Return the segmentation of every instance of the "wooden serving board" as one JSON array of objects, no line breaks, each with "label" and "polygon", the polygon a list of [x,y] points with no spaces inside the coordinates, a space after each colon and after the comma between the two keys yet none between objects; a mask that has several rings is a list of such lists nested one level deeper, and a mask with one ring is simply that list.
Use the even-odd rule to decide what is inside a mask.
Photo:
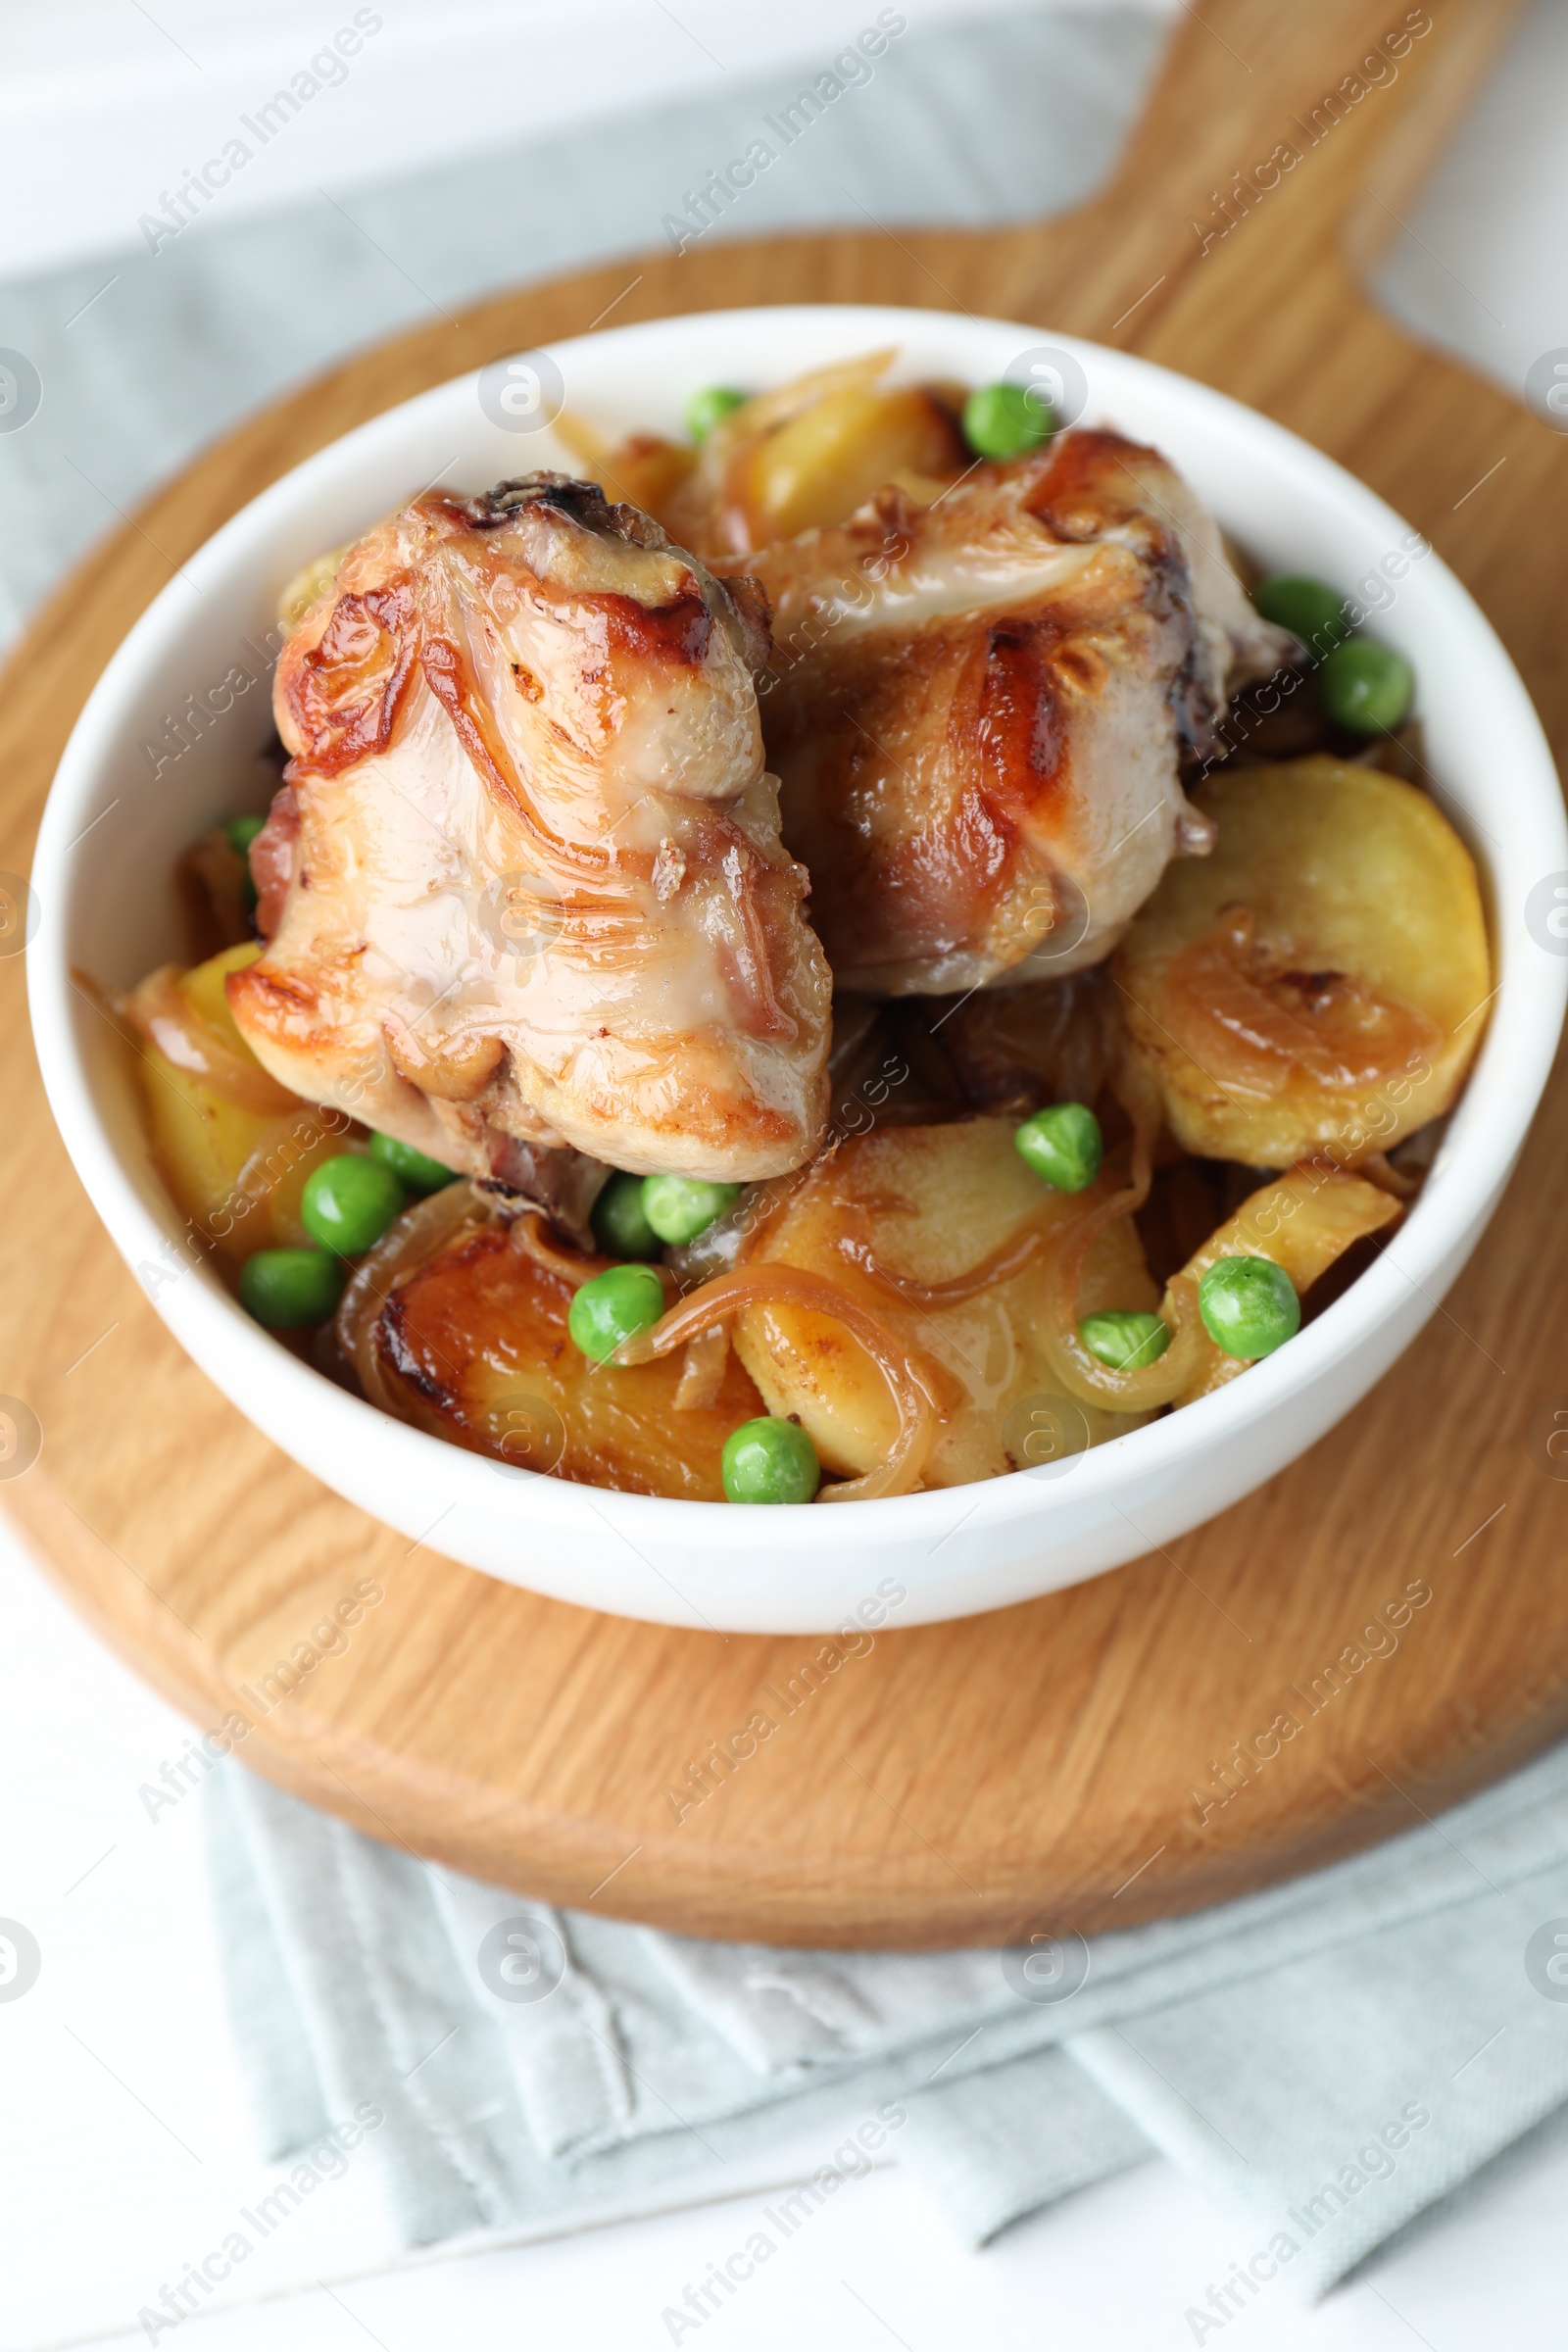
[{"label": "wooden serving board", "polygon": [[[1411,1826],[1568,1728],[1568,1487],[1545,1445],[1568,1375],[1559,1330],[1568,1267],[1560,1171],[1568,1150],[1568,1088],[1555,1081],[1514,1184],[1471,1268],[1421,1340],[1356,1415],[1262,1493],[1163,1553],[1058,1595],[992,1616],[889,1635],[851,1658],[808,1639],[723,1639],[599,1617],[488,1581],[361,1516],[277,1453],[186,1361],[119,1262],[64,1156],[29,1054],[20,958],[0,961],[6,1212],[0,1220],[0,1386],[37,1413],[42,1455],[0,1493],[89,1623],[205,1731],[238,1713],[247,1762],[366,1830],[520,1890],[704,1934],[780,1941],[933,1946],[1128,1924],[1251,1888]],[[1568,669],[1558,651],[1568,587],[1568,445],[1492,388],[1404,340],[1363,301],[1348,247],[1400,211],[1507,19],[1494,0],[1437,0],[1380,86],[1348,82],[1370,47],[1407,24],[1400,0],[1209,0],[1185,16],[1152,104],[1112,185],[1075,218],[1010,232],[811,235],[640,259],[507,296],[365,355],[237,429],[164,490],[54,598],[10,662],[0,693],[0,867],[23,872],[51,770],[88,685],[172,567],[274,475],[385,406],[499,355],[614,319],[763,301],[871,300],[996,313],[1123,345],[1225,387],[1332,451],[1425,530],[1498,624],[1559,746],[1568,741]],[[385,1594],[273,1704],[263,1682],[364,1579]],[[723,1776],[704,1759],[760,1711],[778,1728]],[[1300,159],[1257,193],[1282,141]]]}]

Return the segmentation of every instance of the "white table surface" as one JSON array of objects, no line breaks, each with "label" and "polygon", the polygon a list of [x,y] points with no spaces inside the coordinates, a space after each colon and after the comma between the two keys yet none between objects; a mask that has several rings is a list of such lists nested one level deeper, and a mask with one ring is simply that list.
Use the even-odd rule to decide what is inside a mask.
[{"label": "white table surface", "polygon": [[[93,2341],[126,2352],[148,2339],[130,2321],[279,2177],[254,2157],[208,1920],[195,1797],[150,1820],[136,1792],[183,1749],[189,1728],[82,1630],[6,1529],[0,1528],[0,1784],[6,1791],[0,1912],[29,1925],[45,1960],[32,1991],[0,2009],[0,2343],[31,2346]],[[499,2352],[508,2345],[625,2352],[701,2339],[723,2352],[870,2352],[893,2341],[916,2352],[987,2343],[999,2352],[1161,2352],[1196,2340],[1186,2316],[1251,2247],[1165,2163],[1155,2160],[1014,2229],[983,2254],[959,2252],[913,2183],[892,2169],[848,2183],[732,2301],[692,2333],[673,2338],[661,2314],[758,2227],[763,2197],[727,2197],[649,2222],[365,2275],[377,2225],[365,2180],[353,2173],[325,2185],[278,2230],[273,2270],[247,2282],[270,2299],[189,2320],[174,2334],[192,2352],[242,2352],[288,2343],[293,2352],[348,2352],[368,2339],[398,2352]],[[1424,2236],[1310,2315],[1260,2298],[1218,2332],[1247,2352],[1561,2352],[1568,2147],[1553,2133]]]},{"label": "white table surface", "polygon": [[[87,1636],[0,1524],[0,1915],[26,1923],[45,1955],[37,1984],[0,2013],[0,2346],[146,2343],[134,2312],[209,2249],[275,2176],[256,2161],[216,1971],[194,1796],[150,1820],[137,1791],[182,1752],[189,1728]],[[395,2268],[364,2178],[351,2171],[302,2208],[244,2283],[263,2300],[189,2320],[177,2333],[196,2352],[286,2343],[302,2352],[378,2342],[392,2352],[532,2344],[622,2352],[673,2342],[847,2352],[897,2342],[915,2352],[956,2344],[1152,2352],[1200,2340],[1187,2315],[1250,2249],[1167,2165],[1153,2161],[1013,2230],[982,2256],[958,2252],[914,2186],[893,2169],[851,2183],[731,2302],[695,2328],[675,2333],[661,2315],[749,2234],[760,2198],[727,2195],[661,2219]],[[1411,323],[1513,385],[1538,352],[1568,342],[1560,183],[1568,158],[1568,3],[1538,7],[1383,271],[1383,297]],[[1309,2316],[1265,2295],[1201,2341],[1313,2352],[1474,2351],[1561,2352],[1568,2141],[1556,2131],[1477,2187],[1458,2210]],[[0,13],[7,47],[29,25],[38,105],[67,48],[46,53],[44,14],[8,2]],[[44,248],[32,216],[10,258],[0,229],[0,272],[32,266]],[[0,964],[0,1018],[23,1018],[20,971]],[[398,20],[415,49],[439,13],[422,7]],[[486,11],[444,11],[466,40]],[[82,197],[58,250],[95,218]],[[26,570],[38,586],[68,547]],[[15,290],[0,283],[0,343]],[[536,34],[552,12],[534,2],[527,19]]]}]

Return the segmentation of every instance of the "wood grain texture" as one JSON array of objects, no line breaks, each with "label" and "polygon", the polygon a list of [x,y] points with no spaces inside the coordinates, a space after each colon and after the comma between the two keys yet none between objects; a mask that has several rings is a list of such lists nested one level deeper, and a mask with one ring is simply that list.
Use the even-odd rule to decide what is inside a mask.
[{"label": "wood grain texture", "polygon": [[[395,1536],[331,1496],[239,1419],[173,1345],[107,1243],[53,1133],[24,1033],[20,961],[0,965],[7,1211],[0,1225],[0,1384],[39,1413],[44,1452],[4,1497],[87,1621],[204,1730],[240,1711],[248,1762],[361,1827],[521,1890],[705,1934],[784,1941],[928,1945],[1004,1939],[1031,1924],[1096,1929],[1195,1906],[1281,1877],[1412,1825],[1568,1727],[1568,1486],[1545,1473],[1542,1417],[1568,1384],[1552,1312],[1568,1281],[1568,1229],[1558,1210],[1568,1094],[1556,1081],[1492,1234],[1430,1330],[1356,1415],[1264,1492],[1162,1554],[1057,1596],[986,1618],[888,1635],[810,1679],[814,1640],[721,1639],[602,1618],[493,1584]],[[1554,645],[1568,589],[1568,447],[1490,386],[1408,343],[1364,303],[1353,269],[1406,199],[1508,16],[1489,0],[1441,0],[1385,85],[1320,109],[1405,10],[1362,0],[1213,0],[1184,22],[1154,99],[1111,185],[1074,218],[1008,232],[812,235],[647,257],[507,296],[362,356],[229,434],[103,546],[37,618],[0,688],[0,867],[24,871],[46,783],[85,691],[135,615],[222,518],[303,456],[395,401],[505,352],[632,318],[763,301],[874,300],[1004,315],[1120,344],[1212,382],[1278,417],[1351,466],[1429,534],[1498,625],[1560,749],[1568,740],[1568,675]],[[261,1681],[362,1578],[386,1595],[287,1698],[265,1704]],[[1214,196],[1285,142],[1301,158],[1227,233]],[[1324,1672],[1412,1584],[1431,1594],[1359,1667]],[[722,1777],[703,1760],[760,1710],[779,1728]],[[1283,1712],[1301,1728],[1262,1763],[1254,1742]]]}]

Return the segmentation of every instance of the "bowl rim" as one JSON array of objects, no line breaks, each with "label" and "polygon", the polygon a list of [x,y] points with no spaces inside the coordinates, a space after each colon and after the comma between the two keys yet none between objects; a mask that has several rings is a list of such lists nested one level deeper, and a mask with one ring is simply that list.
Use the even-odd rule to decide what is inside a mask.
[{"label": "bowl rim", "polygon": [[[1568,960],[1543,956],[1530,964],[1502,933],[1504,911],[1493,896],[1490,926],[1494,962],[1503,973],[1468,1090],[1501,1031],[1509,1069],[1504,1118],[1483,1133],[1471,1121],[1379,1258],[1283,1350],[1211,1395],[1072,1459],[1074,1474],[1064,1487],[1037,1468],[971,1485],[857,1503],[855,1529],[868,1544],[935,1533],[960,1497],[986,1528],[1049,1516],[1056,1493],[1080,1506],[1108,1500],[1133,1471],[1160,1476],[1247,1428],[1346,1364],[1418,1289],[1436,1306],[1429,1283],[1444,1285],[1495,1206],[1533,1118],[1555,1053],[1568,995]],[[380,413],[288,469],[220,526],[140,614],[96,681],[68,741],[49,795],[32,868],[41,913],[25,955],[33,1039],[48,1099],[76,1172],[128,1267],[157,1256],[168,1232],[147,1208],[110,1134],[77,1044],[65,948],[67,906],[85,865],[77,826],[122,737],[131,697],[189,615],[188,587],[225,578],[236,556],[293,502],[478,379],[471,369]],[[1411,525],[1354,475],[1284,426],[1212,387],[1136,355],[1024,322],[881,305],[753,306],[640,321],[542,346],[564,370],[590,344],[603,355],[670,335],[712,345],[749,324],[842,330],[847,352],[942,334],[1005,333],[1025,349],[1045,341],[1115,375],[1137,376],[1177,402],[1199,401],[1306,489],[1353,506],[1394,544]],[[463,1494],[469,1491],[493,1513],[499,1464],[391,1418],[326,1380],[257,1327],[207,1267],[153,1300],[162,1318],[228,1399],[270,1432],[301,1415],[356,1444],[382,1423]],[[571,1532],[590,1511],[633,1544],[638,1533],[709,1553],[734,1548],[733,1506],[583,1486],[515,1468],[516,1517],[530,1534]],[[1462,584],[1434,550],[1422,576],[1465,615],[1485,683],[1524,760],[1543,843],[1542,872],[1568,867],[1568,830],[1555,769],[1540,719],[1506,650]],[[754,1532],[799,1522],[791,1506],[752,1506]]]}]

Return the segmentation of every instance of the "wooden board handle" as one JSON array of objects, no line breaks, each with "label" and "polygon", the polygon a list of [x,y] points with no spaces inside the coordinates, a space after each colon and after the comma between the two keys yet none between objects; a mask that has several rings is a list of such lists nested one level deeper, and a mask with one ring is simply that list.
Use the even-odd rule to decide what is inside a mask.
[{"label": "wooden board handle", "polygon": [[[47,1431],[39,1464],[3,1490],[80,1610],[203,1730],[248,1708],[245,1759],[311,1800],[500,1885],[702,1933],[793,1942],[947,1945],[1008,1937],[1030,1919],[1092,1931],[1224,1898],[1411,1826],[1568,1727],[1568,1487],[1540,1466],[1536,1429],[1566,1384],[1552,1303],[1568,1294],[1568,1228],[1559,1212],[1568,1090],[1553,1088],[1504,1210],[1430,1331],[1350,1419],[1262,1492],[1149,1561],[999,1616],[878,1635],[699,1808],[673,1811],[664,1792],[798,1674],[816,1642],[713,1637],[596,1618],[473,1575],[364,1519],[271,1450],[183,1357],[117,1258],[63,1158],[28,1054],[15,958],[0,1041],[10,1174],[0,1243],[0,1364]],[[1401,210],[1393,174],[1430,156],[1509,13],[1492,0],[1432,0],[1433,29],[1206,253],[1190,226],[1195,207],[1270,149],[1403,13],[1335,0],[1199,0],[1112,183],[1076,217],[1011,230],[812,233],[615,260],[413,328],[244,420],[95,551],[36,617],[0,680],[0,867],[23,871],[45,787],[86,688],[172,567],[281,470],[400,400],[506,352],[660,313],[818,300],[962,307],[1119,342],[1236,393],[1340,457],[1430,534],[1502,628],[1559,746],[1568,748],[1568,683],[1559,617],[1568,599],[1568,443],[1496,389],[1413,347],[1360,298],[1341,241],[1369,177]],[[260,1711],[255,1689],[360,1576],[378,1578],[386,1597],[292,1697]],[[1419,1579],[1398,1644],[1319,1704],[1319,1673]],[[1300,1707],[1302,1732],[1219,1803],[1220,1768],[1288,1705]]]},{"label": "wooden board handle", "polygon": [[[1446,140],[1517,11],[1517,0],[1432,0],[1418,7],[1392,0],[1314,0],[1311,10],[1280,6],[1280,0],[1204,0],[1201,16],[1190,8],[1178,27],[1145,111],[1108,184],[1069,222],[1048,222],[1029,232],[1054,295],[1059,238],[1067,230],[1091,269],[1074,307],[1073,326],[1102,340],[1142,341],[1196,270],[1238,275],[1283,304],[1330,259],[1340,267],[1346,299],[1355,299],[1352,269],[1368,269]],[[1035,317],[1043,306],[1025,271],[1019,311]]]}]

